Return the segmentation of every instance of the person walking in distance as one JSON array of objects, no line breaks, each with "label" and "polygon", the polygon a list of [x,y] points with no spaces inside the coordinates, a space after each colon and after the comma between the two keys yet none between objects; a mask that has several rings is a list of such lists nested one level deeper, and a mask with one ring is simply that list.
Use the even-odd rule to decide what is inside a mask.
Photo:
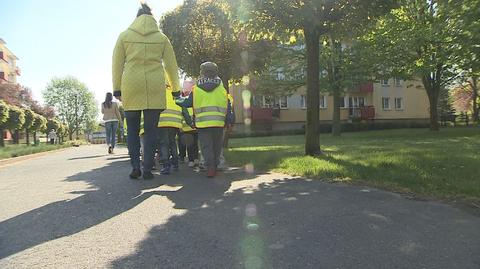
[{"label": "person walking in distance", "polygon": [[172,88],[172,96],[179,96],[180,92],[177,63],[172,45],[167,37],[161,32],[149,6],[143,3],[137,13],[137,17],[127,30],[120,34],[115,47],[113,55],[112,72],[114,96],[121,99],[125,112],[125,116],[127,123],[127,142],[132,168],[130,178],[137,179],[142,176],[140,161],[140,140],[139,136],[141,116],[143,111],[145,144],[144,150],[143,179],[153,179],[152,169],[154,164],[154,157],[156,146],[157,129],[160,112],[166,108],[166,102],[165,73]]},{"label": "person walking in distance", "polygon": [[103,115],[103,119],[105,123],[106,135],[106,141],[108,148],[108,154],[112,154],[116,144],[116,134],[119,123],[123,120],[117,103],[113,101],[113,97],[112,93],[107,93],[105,99],[105,100],[102,104],[101,111]]},{"label": "person walking in distance", "polygon": [[223,142],[223,130],[225,123],[227,113],[228,103],[227,92],[222,81],[218,75],[218,66],[212,62],[206,62],[200,65],[200,77],[193,89],[193,91],[187,99],[177,99],[176,103],[186,108],[193,107],[193,111],[195,126],[198,131],[201,149],[207,171],[207,177],[215,177],[217,173],[217,168],[219,164],[219,159]]}]

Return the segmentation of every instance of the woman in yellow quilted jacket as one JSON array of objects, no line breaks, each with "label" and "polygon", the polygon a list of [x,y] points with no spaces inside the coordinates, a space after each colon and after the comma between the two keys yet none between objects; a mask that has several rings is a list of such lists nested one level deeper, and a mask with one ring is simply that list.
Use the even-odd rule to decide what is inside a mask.
[{"label": "woman in yellow quilted jacket", "polygon": [[156,145],[156,131],[160,112],[166,108],[166,79],[172,87],[172,94],[177,97],[180,93],[179,88],[178,68],[173,48],[168,38],[160,31],[148,5],[143,4],[138,12],[137,17],[127,30],[121,33],[116,44],[113,55],[112,72],[114,95],[121,100],[125,111],[125,116],[127,123],[127,140],[132,169],[130,178],[137,179],[142,176],[140,157],[140,143],[139,136],[141,116],[142,112],[144,117],[145,145],[143,168],[143,179],[153,179],[152,170]]}]

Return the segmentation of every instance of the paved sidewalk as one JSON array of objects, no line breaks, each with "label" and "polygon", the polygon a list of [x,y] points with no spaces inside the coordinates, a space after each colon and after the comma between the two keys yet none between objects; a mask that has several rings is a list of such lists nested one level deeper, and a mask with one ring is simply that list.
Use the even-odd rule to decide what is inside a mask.
[{"label": "paved sidewalk", "polygon": [[277,268],[480,268],[480,217],[449,205],[437,202],[408,200],[400,195],[369,188],[338,185],[274,174],[246,174],[240,170],[223,173],[218,179],[207,179],[182,166],[182,171],[170,176],[158,176],[152,181],[135,181],[128,179],[129,161],[125,149],[118,149],[115,155],[109,157],[104,146],[95,145],[65,150],[0,168],[0,268]]}]

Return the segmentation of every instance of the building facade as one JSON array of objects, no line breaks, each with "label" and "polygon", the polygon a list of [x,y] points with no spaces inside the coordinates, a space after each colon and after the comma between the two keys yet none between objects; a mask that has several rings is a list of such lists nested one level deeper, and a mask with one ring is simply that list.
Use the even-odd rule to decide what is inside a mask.
[{"label": "building facade", "polygon": [[[5,83],[17,84],[17,77],[21,75],[20,70],[17,65],[18,58],[8,49],[4,40],[0,38],[0,84],[7,84]],[[12,138],[11,133],[5,130],[2,134],[5,140],[11,140]]]},{"label": "building facade", "polygon": [[6,83],[10,83],[17,84],[17,76],[20,76],[21,73],[19,67],[17,66],[17,62],[18,58],[8,49],[4,40],[0,38],[0,84]]},{"label": "building facade", "polygon": [[[408,81],[393,78],[383,80],[377,83],[368,83],[346,91],[341,101],[341,119],[343,123],[364,121],[374,123],[394,122],[401,123],[427,123],[429,118],[429,104],[427,94],[421,83],[417,81]],[[234,97],[234,105],[236,117],[236,124],[235,128],[237,132],[243,132],[247,129],[252,130],[275,131],[303,129],[305,125],[307,106],[306,87],[301,87],[293,94],[286,96],[271,96],[252,93],[244,94],[245,87],[239,86],[232,86],[230,90]],[[326,125],[331,124],[333,116],[333,97],[326,93],[320,93],[320,124]],[[244,99],[251,96],[250,100]]]}]

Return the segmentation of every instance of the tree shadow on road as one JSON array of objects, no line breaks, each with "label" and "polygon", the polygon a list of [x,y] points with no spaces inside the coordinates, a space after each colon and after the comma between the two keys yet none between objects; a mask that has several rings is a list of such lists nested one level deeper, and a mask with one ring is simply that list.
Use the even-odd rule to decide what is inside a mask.
[{"label": "tree shadow on road", "polygon": [[[216,199],[224,194],[229,188],[233,178],[243,178],[232,175],[223,178],[223,180],[215,179],[211,180],[193,173],[190,169],[167,176],[158,176],[153,180],[148,181],[142,180],[131,180],[127,178],[130,171],[129,160],[122,157],[116,157],[119,158],[106,166],[86,172],[79,173],[68,177],[65,181],[83,181],[89,185],[88,189],[74,191],[69,194],[80,195],[72,199],[64,200],[51,203],[14,217],[0,223],[0,259],[4,258],[27,249],[55,239],[75,234],[108,220],[135,207],[153,195],[161,195],[166,196],[175,204],[174,208],[189,209],[201,207],[206,202]],[[179,186],[179,191],[154,191],[162,185]]]},{"label": "tree shadow on road", "polygon": [[67,178],[67,181],[84,181],[91,185],[89,189],[70,193],[81,195],[73,199],[54,202],[9,219],[0,223],[0,259],[52,240],[77,233],[94,226],[133,208],[149,197],[149,193],[142,195],[143,190],[157,187],[162,184],[162,180],[142,181],[133,181],[128,179],[129,160],[112,162],[108,166],[77,174]]},{"label": "tree shadow on road", "polygon": [[[395,194],[374,190],[301,179],[276,178],[272,181],[258,182],[254,189],[250,183],[245,187],[232,185],[229,191],[219,196],[219,192],[210,196],[216,199],[201,199],[203,204],[192,202],[192,196],[203,195],[192,191],[167,195],[180,208],[188,208],[185,214],[171,217],[166,224],[156,226],[150,230],[147,238],[139,243],[135,252],[111,263],[113,268],[376,268],[382,267],[409,268],[419,267],[448,268],[459,266],[458,261],[462,262],[462,268],[475,268],[480,260],[472,255],[480,250],[479,232],[475,227],[480,224],[480,218],[467,218],[464,213],[441,205],[405,200]],[[208,187],[197,192],[213,193]],[[462,238],[457,237],[459,232],[463,234]],[[461,219],[462,227],[457,226]],[[444,216],[449,215],[448,221]]]}]

